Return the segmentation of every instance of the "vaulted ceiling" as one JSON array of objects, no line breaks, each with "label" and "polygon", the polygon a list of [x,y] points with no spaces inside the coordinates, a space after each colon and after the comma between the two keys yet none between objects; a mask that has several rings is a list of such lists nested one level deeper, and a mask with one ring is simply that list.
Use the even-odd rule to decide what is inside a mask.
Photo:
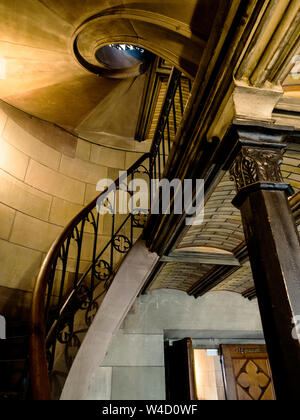
[{"label": "vaulted ceiling", "polygon": [[143,85],[143,77],[125,79],[106,77],[111,75],[95,60],[95,51],[103,45],[124,42],[138,45],[166,59],[189,75],[194,77],[201,56],[205,48],[219,0],[175,0],[169,1],[149,0],[16,0],[12,1],[0,0],[0,99],[32,115],[59,125],[92,140],[100,131],[129,138],[133,138]]},{"label": "vaulted ceiling", "polygon": [[[240,211],[232,205],[232,201],[236,194],[234,184],[228,172],[226,172],[205,205],[203,223],[199,226],[192,226],[186,230],[181,240],[176,247],[177,253],[172,252],[170,261],[164,260],[166,262],[152,284],[150,289],[165,288],[177,289],[196,294],[195,285],[199,285],[203,293],[209,291],[229,291],[243,294],[248,297],[247,292],[255,287],[246,249],[243,228]],[[300,185],[300,145],[296,143],[288,143],[281,168],[284,181],[291,184],[294,188],[295,194],[299,199]],[[219,256],[227,257],[229,253],[234,258],[226,263]],[[297,215],[296,220],[300,233],[300,219]],[[239,252],[245,247],[245,252]],[[187,259],[187,251],[190,251]]]}]

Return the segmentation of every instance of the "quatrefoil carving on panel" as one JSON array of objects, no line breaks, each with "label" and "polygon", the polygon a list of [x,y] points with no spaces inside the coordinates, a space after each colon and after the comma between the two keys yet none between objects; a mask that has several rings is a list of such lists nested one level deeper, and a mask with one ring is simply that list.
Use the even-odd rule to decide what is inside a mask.
[{"label": "quatrefoil carving on panel", "polygon": [[251,360],[246,363],[246,364],[242,370],[237,378],[237,382],[250,396],[254,400],[258,400],[261,398],[271,381],[269,377]]}]

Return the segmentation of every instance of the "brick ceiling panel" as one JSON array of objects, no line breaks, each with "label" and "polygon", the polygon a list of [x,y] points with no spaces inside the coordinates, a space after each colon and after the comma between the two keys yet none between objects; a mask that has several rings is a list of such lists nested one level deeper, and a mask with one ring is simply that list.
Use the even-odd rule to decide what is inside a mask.
[{"label": "brick ceiling panel", "polygon": [[[234,207],[231,202],[235,195],[235,187],[233,181],[231,181],[229,173],[226,173],[207,202],[205,208],[204,222],[199,226],[194,226],[188,229],[177,248],[198,247],[202,247],[217,248],[232,252],[245,241],[244,236],[241,218],[239,210]],[[163,268],[153,284],[151,289],[170,288],[186,291],[194,284],[203,278],[213,266],[202,264],[190,264],[168,263]],[[281,168],[284,181],[292,185],[296,193],[300,191],[300,144],[294,143],[289,143],[286,150]],[[229,291],[239,293],[243,293],[254,286],[250,265],[248,261],[244,265],[223,281],[217,286],[210,290],[214,291]]]}]

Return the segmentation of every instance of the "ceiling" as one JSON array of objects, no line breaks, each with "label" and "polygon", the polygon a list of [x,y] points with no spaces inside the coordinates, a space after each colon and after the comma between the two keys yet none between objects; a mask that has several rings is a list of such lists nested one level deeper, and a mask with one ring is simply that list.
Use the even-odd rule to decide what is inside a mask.
[{"label": "ceiling", "polygon": [[[95,58],[95,51],[103,45],[122,42],[138,45],[168,60],[190,76],[195,76],[200,58],[205,48],[219,0],[174,0],[170,1],[150,0],[16,0],[12,1],[0,0],[0,99],[32,115],[59,125],[86,138],[92,139],[103,132],[127,138],[133,138],[143,87],[143,77],[118,78],[105,70]],[[128,121],[124,132],[124,121]]]},{"label": "ceiling", "polygon": [[[177,289],[188,292],[192,289],[194,285],[206,282],[208,274],[215,270],[215,280],[212,284],[211,291],[229,291],[244,294],[254,286],[250,265],[247,256],[240,259],[238,266],[231,261],[227,264],[229,276],[224,276],[223,270],[216,270],[217,267],[225,267],[226,265],[220,258],[220,251],[225,257],[229,252],[233,258],[238,254],[238,250],[242,248],[245,241],[240,211],[232,205],[232,201],[236,194],[234,182],[230,178],[230,174],[226,172],[207,202],[205,206],[203,223],[199,226],[192,226],[187,229],[181,240],[176,247],[177,251],[189,249],[198,249],[198,263],[187,263],[192,259],[186,259],[185,263],[177,256],[177,262],[172,261],[165,263],[150,287],[152,290],[163,288]],[[300,143],[288,143],[281,168],[284,181],[291,184],[296,194],[300,192]],[[211,261],[208,265],[207,257],[210,256]],[[196,254],[192,252],[194,259]],[[234,267],[231,273],[230,267]],[[300,223],[298,227],[300,232]]]},{"label": "ceiling", "polygon": [[[144,77],[109,73],[95,58],[95,51],[102,46],[112,43],[129,43],[138,45],[165,59],[191,77],[195,76],[201,56],[205,50],[218,5],[221,0],[71,0],[0,0],[0,99],[30,114],[63,127],[74,133],[91,140],[110,144],[112,136],[117,137],[118,144],[113,140],[114,147],[122,147],[122,139],[133,139],[144,85]],[[234,185],[226,173],[206,204],[204,222],[200,228],[190,228],[176,248],[196,247],[220,249],[231,254],[244,242],[240,213],[230,204],[234,194]],[[214,261],[207,263],[194,263],[190,264],[166,262],[151,288],[175,288],[187,291],[197,281],[201,281],[214,266]],[[276,117],[279,122],[287,120],[286,109],[300,110],[298,100],[300,94],[299,57],[296,53],[284,82],[285,97],[280,103]],[[284,177],[296,190],[300,191],[300,174],[299,145],[289,145],[282,168]],[[228,290],[243,293],[253,284],[249,266],[246,262],[224,282],[213,290]]]}]

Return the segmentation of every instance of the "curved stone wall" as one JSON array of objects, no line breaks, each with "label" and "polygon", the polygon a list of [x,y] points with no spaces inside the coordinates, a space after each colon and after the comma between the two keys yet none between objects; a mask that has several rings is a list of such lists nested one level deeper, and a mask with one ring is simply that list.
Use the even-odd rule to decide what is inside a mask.
[{"label": "curved stone wall", "polygon": [[[97,195],[95,186],[99,179],[108,177],[114,179],[118,178],[118,171],[126,169],[141,156],[142,152],[127,151],[109,148],[78,139],[60,128],[32,117],[4,103],[0,103],[0,289],[0,312],[9,317],[25,317],[24,311],[20,316],[19,309],[23,307],[27,310],[30,303],[32,291],[36,277],[44,257],[52,243],[75,214]],[[104,226],[103,231],[103,242],[108,236]],[[87,261],[89,257],[87,250],[85,254]]]}]

